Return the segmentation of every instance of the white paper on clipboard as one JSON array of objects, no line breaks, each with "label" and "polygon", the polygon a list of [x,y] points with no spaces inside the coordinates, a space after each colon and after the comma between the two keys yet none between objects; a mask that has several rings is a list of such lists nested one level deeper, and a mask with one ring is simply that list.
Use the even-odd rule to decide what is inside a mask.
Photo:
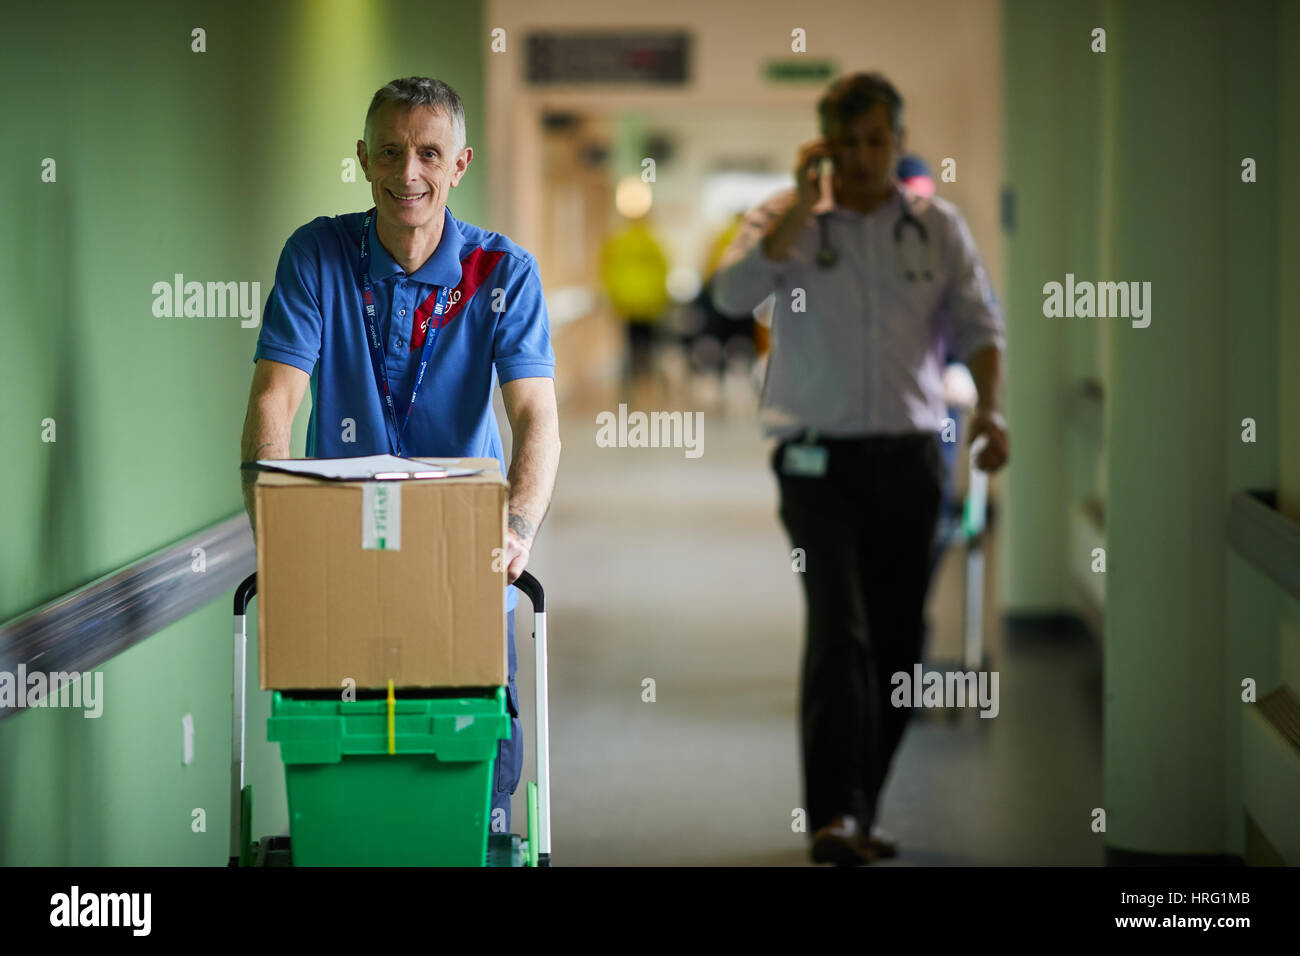
[{"label": "white paper on clipboard", "polygon": [[[354,481],[451,478],[477,474],[482,470],[460,467],[399,457],[390,454],[345,458],[258,460],[258,465],[275,470],[334,480]],[[448,463],[458,459],[446,459]]]}]

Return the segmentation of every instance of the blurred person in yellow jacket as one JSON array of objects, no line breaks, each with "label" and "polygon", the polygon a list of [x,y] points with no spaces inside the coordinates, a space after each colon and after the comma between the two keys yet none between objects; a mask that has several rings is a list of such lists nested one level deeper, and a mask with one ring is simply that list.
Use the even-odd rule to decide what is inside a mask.
[{"label": "blurred person in yellow jacket", "polygon": [[653,355],[657,324],[668,303],[667,280],[669,265],[662,247],[650,228],[647,216],[632,220],[606,240],[602,249],[601,272],[603,285],[613,307],[627,327],[627,353],[625,358],[623,382],[625,389],[646,377],[653,367]]}]

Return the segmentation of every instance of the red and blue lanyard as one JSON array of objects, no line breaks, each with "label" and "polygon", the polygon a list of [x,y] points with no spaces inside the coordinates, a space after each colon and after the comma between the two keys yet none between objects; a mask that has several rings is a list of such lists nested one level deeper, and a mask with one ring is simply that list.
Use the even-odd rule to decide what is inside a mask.
[{"label": "red and blue lanyard", "polygon": [[368,268],[368,242],[369,232],[376,210],[373,206],[366,215],[362,230],[359,265],[359,275],[366,322],[367,340],[375,381],[393,427],[396,444],[395,455],[405,457],[402,436],[411,414],[431,355],[436,330],[435,319],[440,322],[445,312],[449,291],[446,286],[439,288],[432,315],[428,321],[428,329],[409,404],[402,422],[398,422],[385,364],[382,343],[377,326],[374,294]]}]

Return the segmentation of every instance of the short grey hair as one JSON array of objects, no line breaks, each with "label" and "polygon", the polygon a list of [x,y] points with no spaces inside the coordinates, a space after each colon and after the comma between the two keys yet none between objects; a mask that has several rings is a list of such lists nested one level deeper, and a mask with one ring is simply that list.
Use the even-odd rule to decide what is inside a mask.
[{"label": "short grey hair", "polygon": [[464,107],[461,99],[454,89],[442,81],[426,77],[409,77],[394,80],[378,90],[372,98],[365,120],[364,139],[368,148],[371,144],[372,120],[380,107],[388,103],[394,103],[406,108],[421,106],[443,111],[451,120],[457,154],[465,148],[467,140]]}]

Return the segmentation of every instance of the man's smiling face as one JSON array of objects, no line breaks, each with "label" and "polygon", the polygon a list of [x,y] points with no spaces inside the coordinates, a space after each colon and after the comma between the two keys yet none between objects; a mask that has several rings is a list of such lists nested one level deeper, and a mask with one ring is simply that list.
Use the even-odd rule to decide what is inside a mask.
[{"label": "man's smiling face", "polygon": [[399,229],[420,229],[441,223],[450,190],[460,182],[472,158],[472,148],[457,149],[455,129],[446,111],[420,106],[410,108],[387,102],[375,112],[369,132],[369,143],[358,141],[358,157],[370,186],[378,217]]}]

